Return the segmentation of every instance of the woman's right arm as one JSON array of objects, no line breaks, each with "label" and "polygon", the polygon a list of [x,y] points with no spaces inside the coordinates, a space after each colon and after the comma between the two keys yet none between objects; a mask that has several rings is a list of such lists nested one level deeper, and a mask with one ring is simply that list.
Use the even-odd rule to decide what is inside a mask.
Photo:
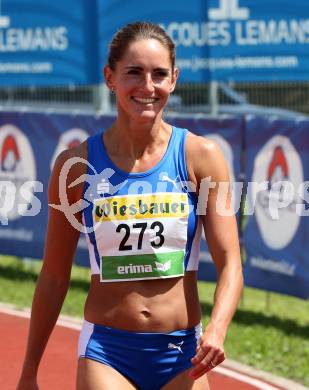
[{"label": "woman's right arm", "polygon": [[[19,390],[31,390],[38,389],[37,380],[37,375],[39,364],[51,333],[61,310],[69,285],[73,257],[77,244],[80,233],[70,223],[63,212],[49,206],[48,223],[44,254],[43,265],[37,283],[32,304],[30,326],[26,353],[19,382],[17,388]],[[62,166],[72,155],[72,151],[64,151],[57,159],[50,179],[48,191],[48,204],[60,204],[59,195],[59,182]],[[70,204],[76,203],[82,197],[82,184],[66,191],[69,203]],[[82,174],[81,167],[73,166],[67,179],[67,183],[70,183]],[[81,223],[81,213],[79,212],[75,216]]]}]

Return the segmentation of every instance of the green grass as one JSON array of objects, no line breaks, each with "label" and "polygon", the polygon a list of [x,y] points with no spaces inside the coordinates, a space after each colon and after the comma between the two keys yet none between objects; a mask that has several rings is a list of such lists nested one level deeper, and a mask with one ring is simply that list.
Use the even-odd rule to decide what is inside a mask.
[{"label": "green grass", "polygon": [[[244,295],[229,330],[225,345],[227,357],[286,378],[292,379],[309,386],[309,302],[292,297],[245,287]],[[208,322],[214,288],[213,284],[199,282],[199,288],[202,305],[203,319],[204,324]]]},{"label": "green grass", "polygon": [[[237,311],[230,327],[225,346],[227,357],[286,378],[292,379],[309,386],[309,302],[292,297],[273,293],[267,293],[256,289],[246,288],[244,292],[244,296]],[[19,307],[30,307],[36,280],[41,266],[41,262],[20,262],[17,258],[0,257],[0,293],[1,301],[13,304]],[[79,317],[83,317],[83,308],[89,285],[89,269],[73,266],[70,290],[62,310],[63,314]],[[203,318],[203,325],[207,322],[211,311],[212,299],[215,285],[211,283],[199,282],[199,287]]]}]

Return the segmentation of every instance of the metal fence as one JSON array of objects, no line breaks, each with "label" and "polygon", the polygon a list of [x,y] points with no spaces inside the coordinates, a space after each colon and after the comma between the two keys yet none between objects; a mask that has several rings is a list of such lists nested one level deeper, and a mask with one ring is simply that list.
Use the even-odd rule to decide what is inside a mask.
[{"label": "metal fence", "polygon": [[[226,84],[218,83],[215,99],[219,105],[235,105],[248,104],[257,105],[263,107],[274,107],[302,113],[309,114],[309,83],[257,83],[235,84]],[[177,101],[179,105],[195,110],[195,108],[201,109],[204,106],[208,111],[213,103],[211,100],[213,94],[209,84],[180,84],[176,89],[174,94],[180,97],[181,102]]]},{"label": "metal fence", "polygon": [[272,106],[287,109],[304,113],[309,113],[309,83],[289,83],[254,83],[234,86],[236,90],[242,93],[245,93],[249,102],[253,104],[262,105],[268,107]]},{"label": "metal fence", "polygon": [[69,86],[67,87],[34,87],[4,88],[0,88],[0,105],[12,107],[25,106],[29,106],[33,108],[41,108],[48,107],[56,109],[63,107],[86,108],[94,108],[96,88],[92,86]]},{"label": "metal fence", "polygon": [[[251,104],[263,107],[273,107],[309,114],[309,83],[259,83],[231,84],[215,83],[209,84],[179,83],[169,101],[168,110],[175,112],[196,112],[207,113],[211,111],[216,103],[220,107],[235,106],[245,104]],[[91,110],[106,112],[113,110],[115,101],[115,97],[111,95],[104,85],[96,86],[41,87],[19,88],[0,88],[0,106],[11,107],[26,106],[32,108],[68,109]]]}]

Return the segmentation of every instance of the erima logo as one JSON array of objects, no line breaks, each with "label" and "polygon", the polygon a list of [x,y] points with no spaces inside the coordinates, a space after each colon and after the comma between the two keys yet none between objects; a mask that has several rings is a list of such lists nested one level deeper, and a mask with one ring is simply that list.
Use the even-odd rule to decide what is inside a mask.
[{"label": "erima logo", "polygon": [[250,14],[249,12],[249,8],[239,7],[239,0],[220,0],[219,3],[219,8],[214,9],[216,8],[210,9],[208,11],[208,19],[211,20],[224,20],[228,19],[235,20],[245,20],[249,19]]},{"label": "erima logo", "polygon": [[184,342],[185,341],[182,341],[177,344],[171,343],[168,344],[168,348],[171,349],[175,349],[179,350],[179,352],[183,353],[182,348],[181,348]]},{"label": "erima logo", "polygon": [[157,268],[153,268],[152,265],[135,265],[131,264],[124,266],[118,266],[117,269],[117,273],[120,274],[135,274],[150,273],[154,271],[152,270],[155,270],[163,272],[170,270],[171,266],[171,260],[170,260],[163,264],[155,261],[156,267]]},{"label": "erima logo", "polygon": [[155,268],[159,271],[164,271],[162,272],[168,271],[171,267],[171,260],[167,261],[167,262],[163,264],[158,262],[155,262],[157,268]]},{"label": "erima logo", "polygon": [[128,264],[130,265],[122,266],[118,266],[117,269],[117,273],[120,274],[129,274],[146,273],[150,273],[154,270],[153,269],[151,265],[138,265]]}]

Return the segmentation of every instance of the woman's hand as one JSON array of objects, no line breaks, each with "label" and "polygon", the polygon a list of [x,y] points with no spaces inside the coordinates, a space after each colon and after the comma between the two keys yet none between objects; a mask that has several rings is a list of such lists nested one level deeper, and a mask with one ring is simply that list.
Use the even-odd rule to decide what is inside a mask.
[{"label": "woman's hand", "polygon": [[197,379],[224,361],[225,359],[224,347],[223,346],[224,338],[216,334],[216,332],[206,329],[205,333],[201,337],[198,344],[197,349],[196,355],[190,360],[194,366],[189,375],[194,379]]}]

